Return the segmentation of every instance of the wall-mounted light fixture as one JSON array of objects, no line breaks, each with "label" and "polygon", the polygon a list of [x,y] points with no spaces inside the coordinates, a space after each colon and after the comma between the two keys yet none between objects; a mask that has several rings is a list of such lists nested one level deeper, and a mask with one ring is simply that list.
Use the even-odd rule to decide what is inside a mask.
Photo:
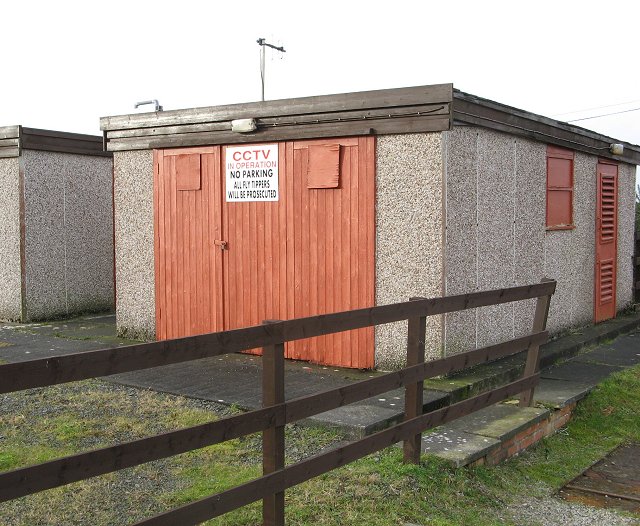
[{"label": "wall-mounted light fixture", "polygon": [[614,143],[610,145],[609,149],[612,155],[622,155],[624,152],[624,144]]},{"label": "wall-mounted light fixture", "polygon": [[231,131],[238,133],[249,133],[254,131],[257,129],[257,125],[255,119],[251,118],[247,118],[245,119],[237,119],[231,121]]}]

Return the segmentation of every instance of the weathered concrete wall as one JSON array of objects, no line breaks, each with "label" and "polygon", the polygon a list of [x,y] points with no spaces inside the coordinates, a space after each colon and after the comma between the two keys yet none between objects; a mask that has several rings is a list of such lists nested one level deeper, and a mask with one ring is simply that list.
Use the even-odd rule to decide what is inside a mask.
[{"label": "weathered concrete wall", "polygon": [[597,157],[576,152],[574,162],[574,197],[573,201],[574,229],[561,231],[547,231],[545,237],[544,266],[546,276],[557,279],[558,285],[551,303],[548,324],[548,328],[553,332],[574,326],[587,324],[593,321],[594,272],[595,258],[595,220],[597,165]]},{"label": "weathered concrete wall", "polygon": [[[376,162],[376,304],[380,305],[407,300],[413,296],[442,296],[443,264],[443,168],[442,135],[438,133],[380,136],[377,141]],[[376,327],[376,366],[381,369],[397,368],[405,365],[407,332],[406,322]],[[438,317],[428,319],[426,353],[429,358],[440,357],[442,344],[442,320]]]},{"label": "weathered concrete wall", "polygon": [[26,150],[22,154],[24,166],[25,220],[25,278],[26,282],[25,313],[27,320],[45,319],[77,313],[102,311],[113,308],[112,162],[110,158]]},{"label": "weathered concrete wall", "polygon": [[[478,193],[478,140],[477,133],[467,133],[466,129],[455,128],[452,132],[443,133],[443,143],[445,162],[446,243],[445,248],[445,294],[452,295],[476,291],[478,278],[477,271],[478,229],[477,205]],[[473,347],[476,341],[477,317],[475,310],[446,314],[445,333],[445,348],[448,353],[457,352]]]},{"label": "weathered concrete wall", "polygon": [[2,158],[0,162],[0,320],[20,320],[22,303],[21,286],[20,240],[20,228],[19,205],[20,200],[19,177],[19,158]]},{"label": "weathered concrete wall", "polygon": [[120,334],[135,338],[150,340],[155,339],[155,281],[154,258],[153,153],[149,150],[143,151],[116,152],[114,156],[114,195],[116,215],[115,228],[116,272],[116,314],[118,330]]},{"label": "weathered concrete wall", "polygon": [[[524,284],[539,281],[542,276],[542,257],[544,237],[545,197],[540,177],[544,176],[539,167],[545,165],[545,146],[515,138],[509,135],[471,127],[457,127],[445,134],[446,178],[446,294],[450,295]],[[533,302],[524,302],[517,305],[510,304],[479,309],[447,315],[445,327],[446,355],[504,340],[526,331],[530,327],[533,309]]]},{"label": "weathered concrete wall", "polygon": [[[446,295],[533,283],[546,276],[558,280],[557,291],[552,300],[548,326],[553,332],[593,321],[596,173],[597,157],[576,152],[574,167],[574,230],[547,231],[545,223],[546,195],[546,145],[475,127],[457,127],[444,135],[446,183],[446,242],[445,255]],[[474,346],[483,346],[529,332],[532,322],[534,301],[530,301],[447,315],[445,327],[446,354],[456,353]],[[633,231],[634,167],[621,164],[619,190],[618,309],[631,301]]]},{"label": "weathered concrete wall", "polygon": [[619,310],[629,305],[633,300],[633,268],[634,246],[635,202],[636,174],[636,166],[621,164],[619,168],[618,202],[619,206],[618,211],[618,255],[617,292],[616,304]]}]

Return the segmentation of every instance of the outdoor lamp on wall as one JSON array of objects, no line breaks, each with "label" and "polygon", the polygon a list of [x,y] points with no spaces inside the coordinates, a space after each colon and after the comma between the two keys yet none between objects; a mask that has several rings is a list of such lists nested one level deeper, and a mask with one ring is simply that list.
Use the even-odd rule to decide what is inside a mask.
[{"label": "outdoor lamp on wall", "polygon": [[231,131],[238,133],[249,133],[254,131],[257,129],[257,125],[255,119],[251,118],[245,119],[239,119],[231,121]]},{"label": "outdoor lamp on wall", "polygon": [[622,155],[624,151],[624,144],[614,143],[610,145],[609,149],[612,155]]}]

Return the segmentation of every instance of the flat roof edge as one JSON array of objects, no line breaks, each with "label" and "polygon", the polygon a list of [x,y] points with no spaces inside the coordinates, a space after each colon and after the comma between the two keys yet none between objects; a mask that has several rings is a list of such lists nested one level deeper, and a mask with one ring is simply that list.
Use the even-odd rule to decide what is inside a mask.
[{"label": "flat roof edge", "polygon": [[[451,103],[453,99],[453,84],[434,85],[329,95],[221,106],[106,117],[101,118],[101,128],[105,133],[106,148],[111,151],[119,151],[220,144],[237,144],[254,142],[399,133],[445,131],[452,127]],[[232,130],[231,122],[237,119],[254,119],[256,129],[249,133],[239,133]]]},{"label": "flat roof edge", "polygon": [[[454,89],[453,114],[454,124],[465,124],[483,127],[542,142],[548,143],[618,161],[632,164],[640,165],[640,146],[623,141],[571,124],[533,113],[460,91]],[[622,155],[613,155],[609,148],[613,142],[624,145],[624,151]]]},{"label": "flat roof edge", "polygon": [[24,127],[17,125],[0,127],[0,158],[15,157],[20,156],[23,150],[34,150],[104,157],[110,157],[113,153],[104,151],[102,137],[92,135]]},{"label": "flat roof edge", "polygon": [[105,116],[100,119],[100,129],[106,131],[132,129],[154,126],[166,126],[207,122],[222,122],[234,119],[247,118],[257,118],[325,113],[436,103],[450,103],[453,98],[453,84],[441,84],[334,94],[213,106],[111,116]]},{"label": "flat roof edge", "polygon": [[21,126],[17,125],[9,126],[0,127],[0,158],[5,158],[18,157],[20,154],[20,140]]}]

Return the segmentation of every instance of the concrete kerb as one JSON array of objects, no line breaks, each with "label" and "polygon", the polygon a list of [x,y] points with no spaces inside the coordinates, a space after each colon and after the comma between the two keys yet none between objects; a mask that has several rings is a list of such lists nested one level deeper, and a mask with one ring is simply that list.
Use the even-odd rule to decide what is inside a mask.
[{"label": "concrete kerb", "polygon": [[[516,379],[522,375],[524,364],[524,357],[510,357],[489,364],[478,366],[470,370],[444,378],[432,379],[425,382],[425,389],[440,391],[447,393],[450,397],[452,402],[456,402],[483,391]],[[591,346],[601,344],[632,331],[640,326],[640,313],[634,313],[629,315],[619,317],[599,324],[578,329],[572,333],[553,340],[542,346],[540,352],[540,369],[546,369],[563,360],[569,359]]]}]

